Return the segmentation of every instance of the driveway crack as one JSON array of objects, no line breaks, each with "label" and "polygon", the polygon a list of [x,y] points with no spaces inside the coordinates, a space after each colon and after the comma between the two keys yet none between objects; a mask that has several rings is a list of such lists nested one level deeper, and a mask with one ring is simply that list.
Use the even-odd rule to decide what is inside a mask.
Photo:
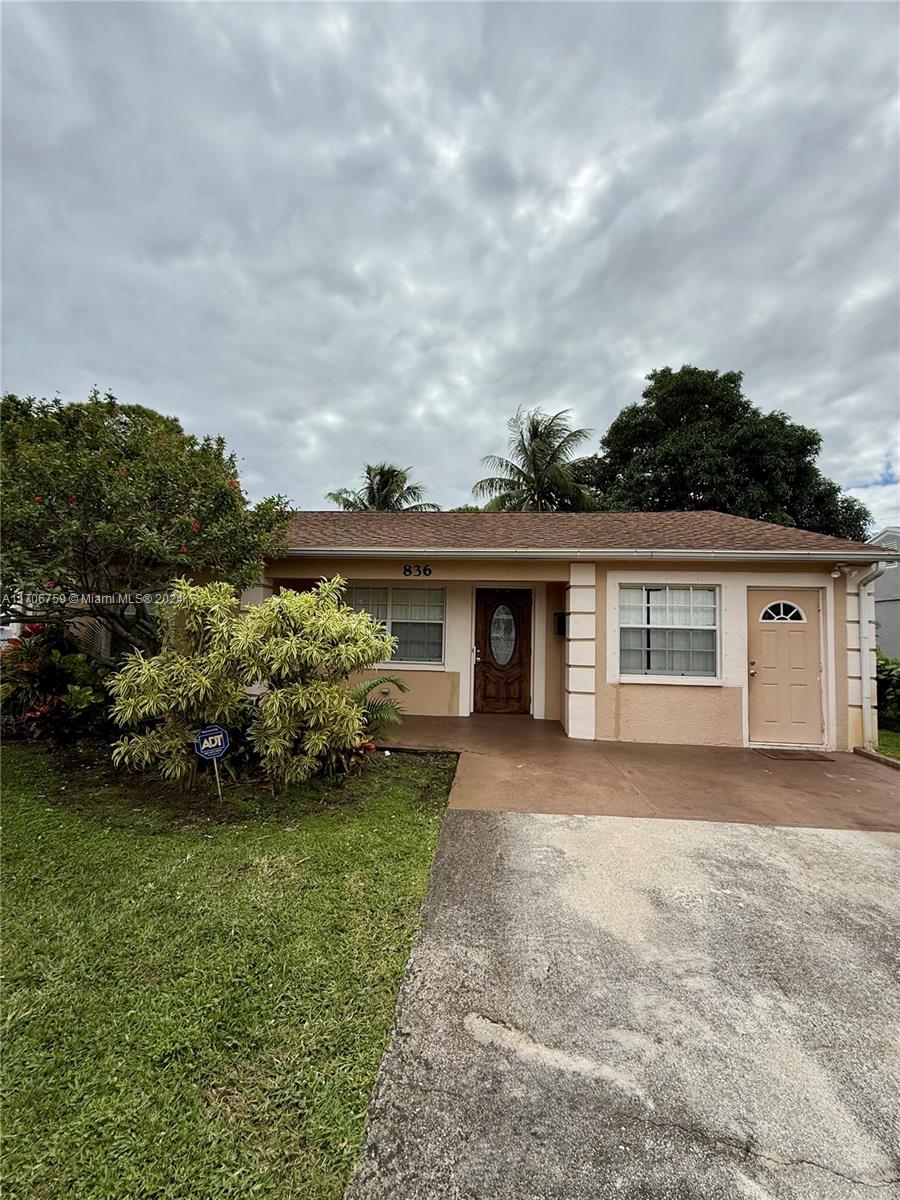
[{"label": "driveway crack", "polygon": [[786,1168],[807,1167],[822,1171],[846,1182],[874,1189],[888,1187],[900,1182],[900,1174],[879,1177],[874,1179],[850,1175],[832,1166],[811,1159],[799,1158],[786,1158],[757,1149],[751,1136],[744,1140],[724,1134],[711,1133],[699,1127],[672,1122],[646,1119],[644,1123],[656,1129],[678,1133],[696,1142],[703,1144],[715,1152],[739,1153],[744,1159],[752,1158]]}]

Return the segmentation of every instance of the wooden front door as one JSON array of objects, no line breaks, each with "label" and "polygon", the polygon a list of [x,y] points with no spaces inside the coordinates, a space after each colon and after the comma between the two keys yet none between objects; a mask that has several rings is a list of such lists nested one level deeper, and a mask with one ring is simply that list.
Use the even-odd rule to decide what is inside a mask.
[{"label": "wooden front door", "polygon": [[752,743],[819,745],[824,743],[820,633],[820,592],[816,589],[787,589],[768,588],[748,590],[748,611],[749,737]]},{"label": "wooden front door", "polygon": [[532,593],[524,589],[476,589],[474,695],[474,711],[482,713],[525,714],[530,712],[531,690],[531,649]]}]

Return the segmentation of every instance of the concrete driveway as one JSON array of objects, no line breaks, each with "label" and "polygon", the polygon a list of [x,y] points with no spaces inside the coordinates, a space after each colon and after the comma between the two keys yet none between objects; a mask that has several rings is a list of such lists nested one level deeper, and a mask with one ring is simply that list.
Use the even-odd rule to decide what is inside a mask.
[{"label": "concrete driveway", "polygon": [[461,754],[449,805],[466,809],[671,818],[755,823],[770,825],[900,831],[900,772],[857,755],[837,752],[767,751],[727,747],[577,741],[567,738],[558,723],[521,717],[479,715],[467,718],[406,717],[401,730],[402,747],[456,750]]},{"label": "concrete driveway", "polygon": [[419,938],[414,948],[372,1104],[363,1163],[347,1194],[353,1200],[733,1200],[843,1200],[900,1194],[900,1064],[896,1038],[899,1007],[896,929],[898,837],[887,833],[686,820],[454,810],[447,813]]}]

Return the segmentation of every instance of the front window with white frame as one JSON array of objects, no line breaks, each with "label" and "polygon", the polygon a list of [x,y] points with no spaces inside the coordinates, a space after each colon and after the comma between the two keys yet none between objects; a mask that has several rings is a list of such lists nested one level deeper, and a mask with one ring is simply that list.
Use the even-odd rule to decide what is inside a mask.
[{"label": "front window with white frame", "polygon": [[619,591],[620,674],[709,677],[716,678],[718,671],[719,593],[715,586],[621,585]]},{"label": "front window with white frame", "polygon": [[445,590],[441,588],[401,588],[354,586],[347,589],[345,602],[356,611],[365,611],[384,624],[398,642],[391,661],[426,664],[441,664],[444,656]]}]

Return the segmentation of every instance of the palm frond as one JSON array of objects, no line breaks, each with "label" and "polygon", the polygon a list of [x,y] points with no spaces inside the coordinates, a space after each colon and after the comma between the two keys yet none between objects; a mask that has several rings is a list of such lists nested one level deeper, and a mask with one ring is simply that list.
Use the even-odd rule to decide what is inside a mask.
[{"label": "palm frond", "polygon": [[361,511],[364,506],[361,498],[358,493],[353,492],[348,489],[340,489],[337,491],[326,493],[326,498],[344,511]]},{"label": "palm frond", "polygon": [[557,456],[568,462],[582,442],[591,436],[592,431],[585,428],[568,431],[557,443],[555,448]]},{"label": "palm frond", "polygon": [[477,498],[488,499],[487,511],[554,511],[561,505],[587,509],[595,506],[594,496],[571,476],[571,461],[576,449],[591,433],[586,429],[572,429],[569,423],[570,409],[546,415],[540,408],[525,411],[520,406],[506,424],[509,432],[508,459],[498,455],[488,455],[481,462],[494,473],[476,482],[472,492]]},{"label": "palm frond", "polygon": [[404,715],[396,701],[388,698],[383,698],[369,702],[366,708],[365,717],[366,733],[371,737],[377,736],[376,731],[385,726],[397,726],[402,724]]},{"label": "palm frond", "polygon": [[347,511],[437,511],[439,506],[424,501],[424,486],[409,479],[411,468],[401,468],[389,463],[381,462],[374,464],[365,464],[362,477],[362,485],[358,490],[342,489],[327,494],[327,498]]},{"label": "palm frond", "polygon": [[393,687],[402,694],[408,693],[409,689],[408,685],[399,677],[392,675],[383,675],[374,678],[362,680],[350,687],[350,694],[357,703],[363,704],[367,702],[372,692],[378,687],[388,685]]}]

